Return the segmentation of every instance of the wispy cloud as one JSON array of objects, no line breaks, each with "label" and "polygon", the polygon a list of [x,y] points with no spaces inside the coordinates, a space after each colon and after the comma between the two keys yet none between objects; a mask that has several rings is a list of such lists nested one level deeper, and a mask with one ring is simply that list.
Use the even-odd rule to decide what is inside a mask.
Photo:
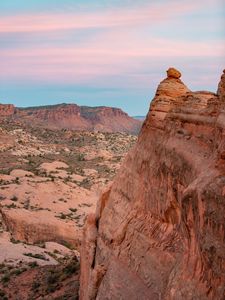
[{"label": "wispy cloud", "polygon": [[84,45],[57,47],[54,46],[13,49],[0,49],[1,65],[4,71],[0,73],[0,79],[19,78],[17,79],[25,78],[30,79],[33,77],[54,82],[56,80],[71,81],[96,79],[96,77],[102,77],[106,75],[112,75],[140,73],[146,61],[153,59],[158,61],[162,58],[172,62],[182,58],[185,60],[188,58],[204,58],[222,57],[223,53],[223,46],[220,42],[180,41],[148,37],[144,40],[136,34],[127,32],[123,30],[119,32],[112,31],[97,35],[88,41],[88,46]]},{"label": "wispy cloud", "polygon": [[98,87],[98,91],[105,88],[109,90],[122,89],[128,93],[130,99],[130,90],[137,90],[139,94],[141,89],[146,92],[154,88],[164,75],[162,74],[168,66],[174,66],[186,70],[186,78],[189,84],[195,86],[212,87],[211,83],[218,75],[220,66],[224,60],[224,44],[222,40],[223,32],[221,28],[221,15],[215,7],[222,0],[177,1],[179,0],[139,1],[134,5],[134,1],[124,0],[120,6],[119,1],[109,0],[107,5],[103,5],[101,0],[94,0],[97,9],[91,10],[77,10],[73,6],[74,1],[65,1],[71,4],[66,8],[50,11],[43,10],[20,13],[1,15],[0,20],[0,62],[1,68],[0,79],[6,86],[23,83],[28,85],[37,82],[41,85],[48,83],[52,85],[85,85]]},{"label": "wispy cloud", "polygon": [[[165,22],[172,18],[184,15],[202,8],[202,3],[197,1],[191,1],[184,3],[184,1],[167,1],[167,3],[151,3],[138,8],[128,8],[121,10],[115,9],[107,10],[99,13],[98,11],[82,13],[70,13],[66,12],[62,13],[39,13],[31,15],[30,14],[1,17],[0,24],[0,32],[10,33],[11,32],[37,32],[48,31],[63,30],[87,28],[98,28],[124,26],[136,26],[139,24],[152,24],[160,22]],[[212,3],[212,0],[204,0],[208,3]]]}]

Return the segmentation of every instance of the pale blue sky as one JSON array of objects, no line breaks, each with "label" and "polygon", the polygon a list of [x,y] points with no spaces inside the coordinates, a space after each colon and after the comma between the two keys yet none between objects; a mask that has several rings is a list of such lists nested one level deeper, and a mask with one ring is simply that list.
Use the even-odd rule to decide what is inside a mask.
[{"label": "pale blue sky", "polygon": [[82,1],[62,0],[0,0],[0,66],[2,71],[0,75],[0,103],[12,103],[18,106],[26,106],[72,102],[82,105],[103,105],[120,107],[132,115],[142,115],[146,114],[158,83],[165,77],[165,72],[168,67],[173,66],[181,70],[184,82],[193,90],[209,90],[216,91],[218,82],[222,71],[225,67],[224,28],[224,6],[222,0],[206,0],[194,1],[162,0],[158,1],[136,0],[88,0]]}]

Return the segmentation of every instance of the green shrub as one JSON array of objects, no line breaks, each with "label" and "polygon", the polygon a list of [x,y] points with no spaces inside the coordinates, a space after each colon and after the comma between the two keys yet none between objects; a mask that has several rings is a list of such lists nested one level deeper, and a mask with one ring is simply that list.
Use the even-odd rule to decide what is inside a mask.
[{"label": "green shrub", "polygon": [[28,265],[29,267],[34,268],[38,266],[37,262],[35,261],[31,261],[33,262],[29,262]]},{"label": "green shrub", "polygon": [[8,300],[8,297],[7,297],[5,292],[4,291],[0,289],[0,299],[3,300]]},{"label": "green shrub", "polygon": [[73,212],[77,212],[77,208],[69,208],[69,210]]},{"label": "green shrub", "polygon": [[2,283],[6,283],[10,281],[10,274],[9,273],[5,274],[3,277],[2,275],[1,281]]},{"label": "green shrub", "polygon": [[35,281],[32,283],[32,289],[33,291],[37,291],[41,284],[39,282]]},{"label": "green shrub", "polygon": [[34,258],[44,260],[50,260],[48,259],[44,256],[45,255],[39,254],[27,253],[23,253],[23,255]]}]

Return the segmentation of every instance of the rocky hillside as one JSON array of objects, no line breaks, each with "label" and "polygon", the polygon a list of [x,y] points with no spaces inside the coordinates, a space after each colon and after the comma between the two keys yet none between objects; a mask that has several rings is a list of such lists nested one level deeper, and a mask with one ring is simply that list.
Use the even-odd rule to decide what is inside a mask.
[{"label": "rocky hillside", "polygon": [[21,108],[16,108],[12,105],[6,105],[0,104],[0,118],[5,118],[7,117],[13,120],[30,125],[53,129],[60,129],[64,128],[68,129],[97,131],[108,132],[125,132],[135,134],[139,132],[141,126],[141,122],[132,118],[120,109],[108,107],[93,107],[79,106],[75,104],[63,104],[48,106]]},{"label": "rocky hillside", "polygon": [[81,276],[80,299],[143,299],[178,299],[224,299],[225,277],[225,244],[224,240],[225,188],[225,73],[222,77],[217,94],[206,92],[191,92],[180,79],[181,73],[171,67],[167,72],[167,77],[159,85],[135,147],[127,156],[111,188],[107,189],[100,198],[96,214],[88,217],[85,227],[81,255]]}]

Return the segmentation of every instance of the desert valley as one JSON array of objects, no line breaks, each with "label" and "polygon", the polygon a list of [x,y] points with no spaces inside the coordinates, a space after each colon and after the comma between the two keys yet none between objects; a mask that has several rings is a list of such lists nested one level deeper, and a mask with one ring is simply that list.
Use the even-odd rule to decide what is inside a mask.
[{"label": "desert valley", "polygon": [[[225,112],[225,73],[221,78],[217,94],[209,92],[191,92],[180,79],[180,72],[172,68],[167,71],[167,78],[160,83],[138,138],[132,134],[135,126],[141,127],[141,122],[132,119],[120,111],[119,115],[128,120],[130,127],[122,128],[121,132],[114,132],[112,110],[104,107],[104,121],[95,117],[95,125],[103,131],[84,128],[70,129],[72,119],[77,124],[77,115],[70,117],[71,105],[30,109],[18,112],[13,106],[2,104],[0,108],[0,251],[0,299],[119,299],[223,299],[225,279],[224,275],[225,249],[224,239],[225,159]],[[68,128],[61,128],[61,120],[69,121]],[[105,111],[109,112],[110,123],[105,121],[107,117]],[[119,125],[116,111],[115,124]],[[45,120],[50,118],[49,129]],[[89,122],[94,122],[91,114]],[[57,117],[60,125],[57,129]]]},{"label": "desert valley", "polygon": [[[106,124],[96,117],[94,121],[105,132],[93,131],[93,127],[87,128],[87,122],[93,123],[93,113],[89,119],[88,117],[82,132],[80,117],[77,112],[71,111],[77,105],[65,105],[48,108],[34,109],[35,116],[29,113],[32,109],[18,112],[12,105],[0,105],[0,112],[0,254],[0,260],[1,268],[0,272],[1,282],[0,297],[11,299],[47,299],[51,297],[59,299],[61,294],[66,299],[76,299],[78,294],[79,252],[82,235],[82,229],[85,218],[89,213],[95,211],[97,201],[103,187],[110,184],[122,161],[124,156],[137,140],[136,136],[128,133],[141,126],[140,122],[129,117],[118,109],[113,116],[114,110],[109,108],[98,108],[98,113],[111,123]],[[126,132],[110,132],[109,126],[119,126],[118,116],[125,126],[128,120],[128,126],[121,128]],[[69,118],[69,129],[73,120],[75,130],[61,128],[60,120],[65,123]],[[19,285],[21,280],[25,282],[22,289]],[[54,120],[55,128],[51,127]],[[43,118],[47,119],[45,124]]]}]

